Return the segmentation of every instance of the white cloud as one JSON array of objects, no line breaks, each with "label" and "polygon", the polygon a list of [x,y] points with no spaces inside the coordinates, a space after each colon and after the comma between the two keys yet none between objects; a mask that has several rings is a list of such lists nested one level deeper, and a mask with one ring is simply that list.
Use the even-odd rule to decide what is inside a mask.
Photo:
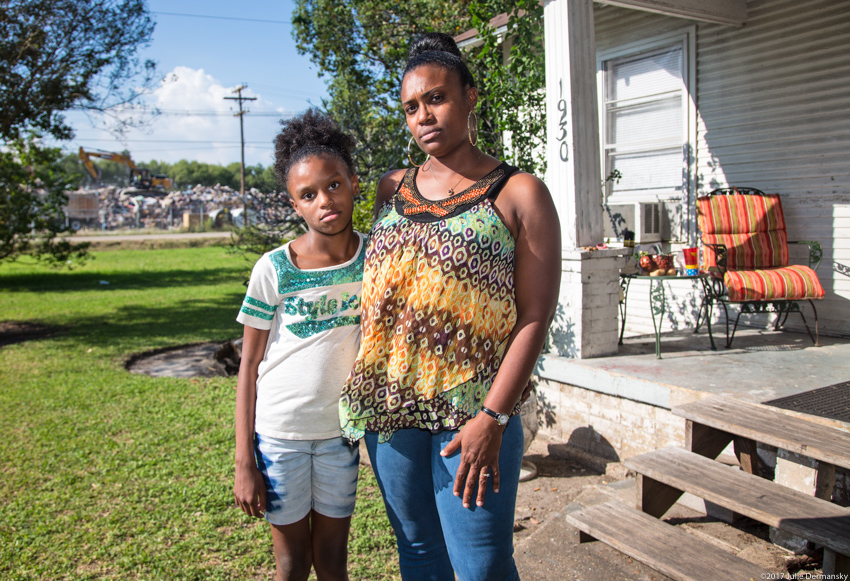
[{"label": "white cloud", "polygon": [[[166,76],[165,82],[152,93],[152,104],[164,112],[154,123],[153,132],[157,139],[172,139],[176,142],[183,141],[201,140],[207,143],[199,144],[192,159],[217,163],[227,163],[239,160],[239,121],[235,114],[238,110],[238,102],[225,98],[238,96],[233,92],[236,87],[225,87],[202,69],[179,66]],[[247,142],[266,141],[269,146],[246,145],[246,163],[270,163],[269,159],[262,160],[257,158],[268,157],[276,125],[274,118],[266,117],[251,117],[249,112],[245,118],[245,138]],[[286,111],[248,89],[242,91],[244,97],[257,97],[256,101],[244,102],[244,108],[250,110],[276,110],[282,114]],[[184,149],[181,154],[168,156],[177,159],[187,157]],[[175,114],[175,112],[190,112],[187,114]]]},{"label": "white cloud", "polygon": [[[78,127],[77,144],[89,149],[119,151],[126,148],[138,163],[154,159],[173,163],[181,159],[224,164],[240,160],[239,138],[238,102],[224,97],[235,97],[235,86],[225,86],[204,70],[178,66],[165,76],[164,82],[147,97],[147,104],[161,110],[162,114],[154,118],[143,128],[128,131],[122,141],[103,129],[96,129],[83,119],[69,119]],[[245,117],[245,160],[248,165],[261,164],[268,165],[273,162],[273,140],[279,126],[277,117],[253,115],[249,112]],[[279,112],[281,117],[288,115],[286,109],[252,91],[250,87],[242,91],[244,97],[256,97],[258,100],[245,102],[243,107],[249,111]]]}]

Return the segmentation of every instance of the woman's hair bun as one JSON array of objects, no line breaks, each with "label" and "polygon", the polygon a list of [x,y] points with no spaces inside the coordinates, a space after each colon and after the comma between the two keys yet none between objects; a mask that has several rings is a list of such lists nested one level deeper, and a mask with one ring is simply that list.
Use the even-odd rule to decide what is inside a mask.
[{"label": "woman's hair bun", "polygon": [[427,51],[446,52],[458,57],[462,57],[461,53],[454,40],[450,35],[444,33],[430,32],[417,37],[411,44],[408,54],[408,60],[409,60],[422,53]]},{"label": "woman's hair bun", "polygon": [[463,87],[475,87],[474,78],[463,60],[462,54],[454,40],[450,35],[444,33],[430,32],[415,38],[411,43],[408,54],[408,60],[402,75],[402,79],[411,71],[423,65],[433,64],[448,70],[454,71],[458,74]]}]

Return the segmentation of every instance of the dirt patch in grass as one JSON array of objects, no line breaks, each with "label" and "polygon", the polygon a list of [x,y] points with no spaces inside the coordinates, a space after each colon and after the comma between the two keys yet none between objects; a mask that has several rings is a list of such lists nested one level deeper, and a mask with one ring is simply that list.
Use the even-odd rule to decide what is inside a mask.
[{"label": "dirt patch in grass", "polygon": [[132,373],[146,374],[155,377],[179,377],[184,378],[207,377],[229,377],[237,375],[241,358],[241,338],[232,341],[220,342],[197,343],[173,347],[162,348],[135,354],[126,361],[125,368]]},{"label": "dirt patch in grass", "polygon": [[52,337],[58,333],[62,332],[66,329],[60,326],[54,326],[24,321],[0,321],[0,347],[32,340],[35,340]]}]

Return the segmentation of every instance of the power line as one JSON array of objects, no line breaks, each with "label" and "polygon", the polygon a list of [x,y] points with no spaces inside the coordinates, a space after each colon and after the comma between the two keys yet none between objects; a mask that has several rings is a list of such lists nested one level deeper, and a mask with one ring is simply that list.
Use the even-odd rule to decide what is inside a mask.
[{"label": "power line", "polygon": [[[131,138],[126,140],[127,143],[193,143],[216,144],[240,144],[242,141],[228,140],[188,140],[166,139],[135,139]],[[75,138],[74,141],[85,142],[104,142],[109,140],[98,138]],[[245,141],[246,144],[257,145],[263,144],[270,145],[274,142],[270,139],[267,141]]]},{"label": "power line", "polygon": [[270,20],[260,19],[255,19],[239,17],[217,16],[213,15],[191,14],[181,13],[165,12],[156,11],[151,13],[151,14],[172,16],[197,18],[215,19],[233,21],[241,21],[270,24],[291,24],[291,21]]},{"label": "power line", "polygon": [[[222,111],[210,110],[200,111],[182,110],[170,110],[160,109],[158,114],[168,116],[197,116],[206,117],[229,116],[233,115],[233,111]],[[252,111],[252,114],[261,117],[278,117],[282,118],[292,116],[288,113],[261,111],[256,112]]]},{"label": "power line", "polygon": [[[172,109],[157,109],[154,115],[177,116],[230,116],[234,114],[233,111],[209,110],[194,110]],[[287,118],[292,116],[292,113],[285,113],[277,111],[271,111],[265,110],[255,111],[251,110],[252,115],[263,117],[272,117]]]}]

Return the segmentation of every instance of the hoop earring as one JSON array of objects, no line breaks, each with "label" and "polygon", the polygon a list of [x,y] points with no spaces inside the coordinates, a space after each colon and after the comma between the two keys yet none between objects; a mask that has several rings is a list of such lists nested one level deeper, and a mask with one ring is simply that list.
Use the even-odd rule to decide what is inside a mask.
[{"label": "hoop earring", "polygon": [[[470,142],[473,147],[477,145],[478,137],[479,118],[478,117],[474,110],[471,110],[468,116],[468,120],[467,124],[468,130],[468,137]],[[473,131],[475,134],[475,138],[474,142],[472,137]],[[474,118],[474,123],[472,122]]]},{"label": "hoop earring", "polygon": [[423,164],[416,164],[412,158],[410,149],[411,145],[414,139],[412,135],[408,143],[407,150],[407,156],[410,163],[415,167],[420,167],[426,163],[431,156],[428,154],[425,161],[423,161]]}]

